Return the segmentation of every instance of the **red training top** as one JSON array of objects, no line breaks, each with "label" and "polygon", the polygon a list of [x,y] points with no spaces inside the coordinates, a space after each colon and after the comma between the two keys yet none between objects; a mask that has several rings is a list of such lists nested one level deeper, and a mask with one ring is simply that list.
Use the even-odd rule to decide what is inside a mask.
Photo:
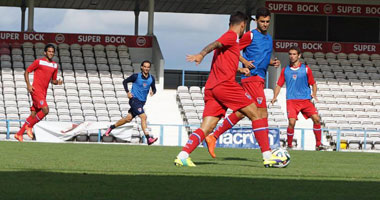
[{"label": "red training top", "polygon": [[227,81],[231,82],[235,82],[236,73],[238,68],[239,58],[240,54],[239,43],[239,38],[238,34],[230,30],[229,30],[220,37],[217,41],[223,45],[221,48],[215,49],[213,58],[212,63],[210,74],[205,86],[206,89],[211,89],[219,84]]},{"label": "red training top", "polygon": [[36,59],[26,70],[30,73],[34,71],[34,78],[33,82],[34,92],[46,96],[47,92],[47,89],[49,85],[50,80],[57,80],[58,65],[54,61],[50,62],[45,58],[40,58],[42,59]]}]

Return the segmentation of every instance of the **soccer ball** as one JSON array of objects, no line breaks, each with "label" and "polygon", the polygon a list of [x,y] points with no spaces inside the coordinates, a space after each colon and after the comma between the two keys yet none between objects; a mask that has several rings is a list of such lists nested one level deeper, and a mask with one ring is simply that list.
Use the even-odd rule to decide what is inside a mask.
[{"label": "soccer ball", "polygon": [[272,154],[276,156],[284,159],[284,161],[273,165],[273,167],[278,168],[283,168],[287,167],[290,163],[290,155],[287,150],[280,148],[272,150]]}]

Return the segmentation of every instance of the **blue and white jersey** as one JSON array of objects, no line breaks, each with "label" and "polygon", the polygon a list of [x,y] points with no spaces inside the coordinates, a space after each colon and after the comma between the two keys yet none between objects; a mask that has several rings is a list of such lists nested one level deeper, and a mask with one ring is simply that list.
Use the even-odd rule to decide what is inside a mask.
[{"label": "blue and white jersey", "polygon": [[150,88],[152,88],[153,93],[156,93],[155,82],[155,80],[153,76],[149,74],[148,77],[144,77],[141,72],[140,73],[136,73],[132,75],[123,81],[124,89],[125,87],[126,92],[129,92],[128,85],[129,82],[133,82],[131,92],[134,98],[136,98],[144,103],[147,99],[147,95],[149,94]]},{"label": "blue and white jersey", "polygon": [[300,64],[300,66],[298,67],[290,67],[289,65],[285,67],[282,71],[279,79],[277,83],[277,85],[281,86],[281,88],[285,81],[286,83],[286,99],[289,100],[293,100],[295,99],[300,100],[307,99],[311,99],[311,90],[310,85],[314,84],[315,82],[310,68],[304,64]]},{"label": "blue and white jersey", "polygon": [[[265,80],[268,67],[270,63],[271,56],[273,49],[273,42],[272,37],[268,34],[263,34],[255,29],[244,34],[239,43],[241,49],[243,49],[243,57],[248,61],[253,61],[254,68],[250,70],[252,76],[258,76]],[[241,75],[242,80],[249,77]]]}]

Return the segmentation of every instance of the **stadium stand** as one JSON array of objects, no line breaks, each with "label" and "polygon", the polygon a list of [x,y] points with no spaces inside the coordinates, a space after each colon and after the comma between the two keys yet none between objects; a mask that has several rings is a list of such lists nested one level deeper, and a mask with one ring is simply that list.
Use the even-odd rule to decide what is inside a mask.
[{"label": "stadium stand", "polygon": [[[99,44],[94,46],[87,44],[82,45],[76,44],[69,45],[64,43],[57,45],[55,60],[60,66],[58,77],[63,77],[64,85],[50,85],[47,92],[47,100],[50,112],[44,120],[51,121],[76,122],[89,121],[97,121],[114,122],[126,115],[129,108],[128,100],[121,81],[135,72],[139,72],[140,63],[134,64],[131,61],[127,46],[123,45],[116,46],[112,45],[108,45],[104,46]],[[43,57],[45,43],[34,43],[26,42],[21,45],[16,43],[11,46],[5,43],[1,43],[0,54],[1,77],[0,86],[0,118],[10,120],[23,120],[29,116],[30,98],[26,89],[24,78],[25,69],[37,58]],[[141,142],[143,134],[137,119],[133,120],[135,134],[134,132],[131,142]],[[94,133],[88,133],[88,137],[84,135],[77,136],[77,141],[97,141],[97,132],[95,140]],[[10,121],[10,133],[16,133],[20,127],[20,121]],[[6,121],[0,121],[1,126],[0,133],[4,134],[6,131]],[[106,142],[123,142],[112,137],[102,139]],[[33,82],[33,74],[30,74],[30,81]]]}]

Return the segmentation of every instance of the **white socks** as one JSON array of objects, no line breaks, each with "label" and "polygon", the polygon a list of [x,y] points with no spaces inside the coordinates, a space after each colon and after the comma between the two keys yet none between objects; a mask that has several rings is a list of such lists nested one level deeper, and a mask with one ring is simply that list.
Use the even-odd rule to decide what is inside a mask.
[{"label": "white socks", "polygon": [[187,152],[183,151],[181,151],[177,156],[177,158],[183,160],[181,159],[186,159],[190,156],[189,155]]},{"label": "white socks", "polygon": [[271,151],[266,151],[262,153],[264,161],[265,160],[266,160],[270,159],[272,155]]}]

